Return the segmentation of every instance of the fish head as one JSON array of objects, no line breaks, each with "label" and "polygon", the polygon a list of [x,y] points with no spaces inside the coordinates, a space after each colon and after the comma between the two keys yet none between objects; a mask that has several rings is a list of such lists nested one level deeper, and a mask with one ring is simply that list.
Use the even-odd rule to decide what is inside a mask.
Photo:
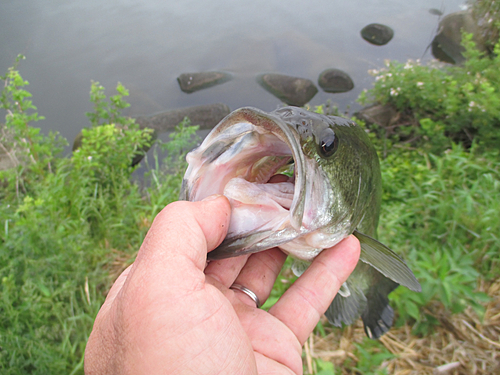
[{"label": "fish head", "polygon": [[324,249],[334,245],[350,234],[361,225],[374,232],[377,224],[380,200],[380,170],[377,156],[365,132],[352,121],[339,117],[319,115],[296,107],[284,107],[270,113],[247,107],[232,112],[215,127],[198,148],[187,154],[188,167],[184,177],[181,193],[182,200],[199,201],[212,194],[223,194],[229,199],[232,209],[231,221],[226,238],[220,246],[209,254],[209,258],[217,259],[257,252],[277,246],[296,258],[309,261]]}]

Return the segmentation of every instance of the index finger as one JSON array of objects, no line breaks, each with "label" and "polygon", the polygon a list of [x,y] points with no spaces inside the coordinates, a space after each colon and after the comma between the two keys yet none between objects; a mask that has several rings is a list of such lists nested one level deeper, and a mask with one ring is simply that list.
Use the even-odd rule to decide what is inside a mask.
[{"label": "index finger", "polygon": [[269,312],[285,324],[296,336],[302,346],[325,312],[340,288],[354,269],[359,259],[360,249],[359,241],[354,236],[350,236],[332,248],[322,251],[305,272],[282,296]]}]

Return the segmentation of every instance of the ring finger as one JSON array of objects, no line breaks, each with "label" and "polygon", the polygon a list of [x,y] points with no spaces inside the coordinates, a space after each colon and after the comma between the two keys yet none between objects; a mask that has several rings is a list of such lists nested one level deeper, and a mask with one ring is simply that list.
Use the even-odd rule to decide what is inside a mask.
[{"label": "ring finger", "polygon": [[[235,279],[233,284],[238,284],[252,291],[258,298],[261,304],[265,302],[269,296],[275,281],[286,259],[286,255],[281,251],[277,247],[269,250],[257,253],[250,256],[239,274]],[[250,306],[255,307],[256,303],[249,295],[239,290],[234,290],[241,301]]]}]

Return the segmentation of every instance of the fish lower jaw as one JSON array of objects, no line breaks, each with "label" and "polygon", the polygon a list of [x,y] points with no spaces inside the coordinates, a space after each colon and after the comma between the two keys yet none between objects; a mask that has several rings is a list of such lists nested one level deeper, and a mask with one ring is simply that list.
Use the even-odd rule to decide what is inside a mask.
[{"label": "fish lower jaw", "polygon": [[297,238],[291,241],[278,246],[281,250],[295,259],[301,260],[303,261],[312,262],[315,257],[322,251],[324,250],[324,247],[317,247],[311,246],[307,244],[307,236]]},{"label": "fish lower jaw", "polygon": [[319,229],[310,233],[303,235],[291,241],[278,246],[282,251],[296,259],[310,262],[324,250],[333,247],[345,238],[349,236],[349,231],[339,228],[339,231],[332,233],[324,233],[323,230]]},{"label": "fish lower jaw", "polygon": [[312,262],[316,256],[324,249],[316,248],[297,248],[289,243],[278,246],[282,251],[288,255],[296,259],[308,262]]}]

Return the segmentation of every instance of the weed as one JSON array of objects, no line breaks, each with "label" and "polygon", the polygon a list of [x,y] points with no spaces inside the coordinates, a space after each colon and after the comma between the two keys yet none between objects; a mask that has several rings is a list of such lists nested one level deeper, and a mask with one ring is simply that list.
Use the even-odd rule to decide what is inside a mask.
[{"label": "weed", "polygon": [[[124,108],[121,97],[126,90],[119,85],[117,94],[108,106],[101,86],[92,85],[91,99],[97,109],[91,119],[95,126],[84,130],[81,147],[69,158],[57,157],[59,138],[55,135],[47,138],[29,124],[40,119],[27,91],[23,87],[27,84],[13,67],[4,78],[6,83],[2,95],[2,107],[7,110],[6,124],[2,129],[0,144],[18,157],[19,163],[12,168],[0,172],[0,178],[8,182],[3,186],[0,208],[0,220],[3,229],[0,233],[0,370],[1,374],[16,374],[83,373],[83,352],[96,315],[110,285],[109,271],[117,254],[126,254],[132,259],[148,228],[143,222],[150,222],[165,204],[177,199],[180,182],[179,174],[157,177],[157,183],[149,188],[147,197],[130,177],[135,168],[131,166],[132,157],[150,142],[150,131],[139,129],[132,120],[119,116],[118,109]],[[177,153],[181,152],[180,144],[191,136],[195,130],[184,123],[173,137],[169,159],[176,160],[178,172],[183,168]],[[118,123],[106,123],[111,120]]]},{"label": "weed", "polygon": [[[372,71],[376,80],[373,88],[362,93],[359,99],[361,103],[372,101],[393,106],[399,113],[403,114],[406,122],[397,128],[396,133],[392,138],[393,143],[402,140],[411,141],[413,145],[435,153],[441,152],[451,146],[451,142],[461,143],[468,147],[474,141],[489,148],[495,148],[499,141],[500,113],[500,42],[495,47],[495,52],[490,58],[477,50],[470,34],[464,34],[463,43],[465,50],[466,61],[464,66],[449,66],[433,63],[428,66],[422,66],[419,61],[407,61],[405,64],[387,61],[384,69]],[[387,136],[379,130],[384,139]]]},{"label": "weed", "polygon": [[384,367],[384,362],[394,357],[394,355],[387,350],[383,345],[376,341],[365,339],[361,345],[356,345],[357,351],[356,349],[355,355],[358,359],[357,363],[355,367],[356,373],[363,375],[388,375],[387,371]]},{"label": "weed", "polygon": [[492,279],[500,273],[500,265],[497,254],[500,250],[500,240],[497,235],[500,228],[500,221],[495,213],[500,209],[496,196],[500,186],[500,159],[497,151],[479,155],[474,147],[468,152],[461,147],[455,146],[441,156],[416,152],[394,153],[382,162],[384,189],[380,231],[382,241],[403,253],[422,285],[423,293],[417,294],[400,288],[391,295],[401,319],[412,318],[425,324],[425,314],[421,313],[422,309],[437,300],[453,313],[461,311],[469,305],[481,313],[481,302],[485,301],[486,296],[476,292],[477,281],[481,278]]}]

